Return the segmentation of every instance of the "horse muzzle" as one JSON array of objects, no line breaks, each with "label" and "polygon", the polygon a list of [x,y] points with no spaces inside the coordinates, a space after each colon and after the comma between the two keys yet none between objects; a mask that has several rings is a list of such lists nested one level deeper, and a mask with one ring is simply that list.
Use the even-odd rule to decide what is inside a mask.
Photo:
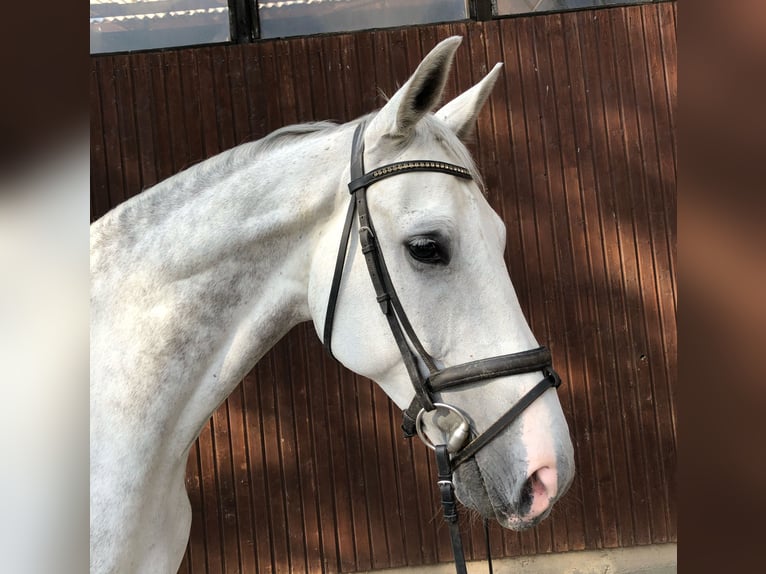
[{"label": "horse muzzle", "polygon": [[525,530],[535,526],[549,515],[555,503],[567,490],[571,481],[571,472],[560,473],[555,465],[539,467],[527,473],[526,468],[515,481],[512,477],[512,470],[504,476],[510,480],[493,480],[488,472],[483,472],[476,459],[472,459],[458,469],[455,474],[455,485],[457,498],[466,506],[473,509],[487,519],[495,519],[502,527],[517,531]]}]

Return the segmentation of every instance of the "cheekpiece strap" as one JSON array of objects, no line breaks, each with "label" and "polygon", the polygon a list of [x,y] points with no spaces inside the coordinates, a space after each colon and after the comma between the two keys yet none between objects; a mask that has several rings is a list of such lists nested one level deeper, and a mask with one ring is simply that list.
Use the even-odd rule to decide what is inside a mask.
[{"label": "cheekpiece strap", "polygon": [[[420,399],[416,388],[416,394],[415,396],[406,410],[402,411],[402,423],[401,427],[405,438],[411,438],[417,435],[416,421],[417,415],[424,406]],[[433,401],[429,401],[430,406],[433,408]]]},{"label": "cheekpiece strap", "polygon": [[[352,200],[349,203],[337,255],[325,316],[323,332],[323,345],[334,359],[332,351],[332,337],[335,311],[339,295],[341,280],[352,227],[356,212],[356,202]],[[364,173],[363,160],[363,153],[364,143],[363,136],[366,123],[363,119],[358,125],[353,136],[350,169],[351,178],[356,178]]]}]

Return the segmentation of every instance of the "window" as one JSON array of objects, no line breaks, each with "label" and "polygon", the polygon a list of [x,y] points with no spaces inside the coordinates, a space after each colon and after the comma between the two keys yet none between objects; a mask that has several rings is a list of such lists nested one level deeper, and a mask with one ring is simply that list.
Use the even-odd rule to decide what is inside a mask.
[{"label": "window", "polygon": [[114,52],[229,41],[230,35],[228,0],[90,0],[90,53]]},{"label": "window", "polygon": [[467,4],[466,0],[258,0],[258,13],[262,38],[269,38],[331,32],[335,32],[461,20],[468,18]]},{"label": "window", "polygon": [[572,10],[602,6],[664,1],[668,0],[90,0],[90,53],[108,53],[227,42],[247,42],[260,38],[272,38],[465,20],[470,17],[479,20],[516,14]]},{"label": "window", "polygon": [[505,15],[536,12],[544,12],[573,10],[603,6],[626,4],[648,3],[656,0],[491,0],[496,3],[496,15]]}]

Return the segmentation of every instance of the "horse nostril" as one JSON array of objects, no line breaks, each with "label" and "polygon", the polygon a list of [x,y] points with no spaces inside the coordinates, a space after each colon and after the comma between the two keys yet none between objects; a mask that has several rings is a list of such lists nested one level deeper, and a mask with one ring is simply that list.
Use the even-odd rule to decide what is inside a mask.
[{"label": "horse nostril", "polygon": [[534,472],[530,478],[530,480],[534,480],[534,486],[537,491],[551,499],[555,498],[557,494],[557,473],[555,468],[545,466]]},{"label": "horse nostril", "polygon": [[555,497],[557,492],[557,474],[555,469],[547,466],[538,469],[531,474],[522,488],[519,500],[519,506],[520,514],[527,519],[535,518],[547,510]]}]

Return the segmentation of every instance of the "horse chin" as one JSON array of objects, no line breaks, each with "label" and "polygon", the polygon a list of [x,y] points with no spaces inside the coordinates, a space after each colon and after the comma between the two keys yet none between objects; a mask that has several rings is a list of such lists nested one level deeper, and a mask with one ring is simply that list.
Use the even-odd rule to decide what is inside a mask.
[{"label": "horse chin", "polygon": [[458,499],[463,505],[476,511],[485,519],[494,519],[503,527],[515,531],[522,531],[534,527],[550,515],[552,505],[542,513],[532,518],[527,518],[515,511],[509,502],[507,496],[503,496],[491,482],[485,480],[480,468],[475,459],[471,459],[462,465],[456,472],[455,491]]},{"label": "horse chin", "polygon": [[516,515],[510,515],[506,516],[496,515],[496,519],[501,526],[508,529],[516,531],[521,531],[529,529],[536,526],[550,514],[550,508],[544,512],[530,519],[525,519]]},{"label": "horse chin", "polygon": [[490,519],[496,517],[494,508],[483,477],[479,467],[474,458],[470,459],[463,464],[455,473],[455,492],[458,499],[463,505],[476,511],[485,519]]}]

